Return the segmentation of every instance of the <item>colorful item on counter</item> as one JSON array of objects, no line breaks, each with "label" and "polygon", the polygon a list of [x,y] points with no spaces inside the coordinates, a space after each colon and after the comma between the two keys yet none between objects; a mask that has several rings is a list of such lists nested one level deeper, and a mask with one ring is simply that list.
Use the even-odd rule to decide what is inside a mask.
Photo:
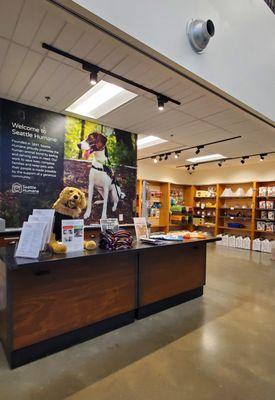
[{"label": "colorful item on counter", "polygon": [[128,231],[121,229],[117,231],[107,230],[104,232],[100,234],[100,236],[99,247],[106,250],[112,251],[122,249],[127,249],[132,248],[133,239],[132,235]]}]

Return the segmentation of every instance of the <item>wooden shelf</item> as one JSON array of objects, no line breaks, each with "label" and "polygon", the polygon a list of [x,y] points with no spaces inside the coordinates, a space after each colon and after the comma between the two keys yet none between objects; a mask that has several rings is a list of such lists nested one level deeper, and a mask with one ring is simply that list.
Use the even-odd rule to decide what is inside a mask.
[{"label": "wooden shelf", "polygon": [[252,196],[230,196],[226,197],[222,196],[220,198],[221,200],[226,199],[224,200],[229,199],[252,199]]},{"label": "wooden shelf", "polygon": [[275,235],[275,232],[269,231],[267,231],[255,230],[256,234],[257,233],[272,234]]},{"label": "wooden shelf", "polygon": [[218,226],[219,229],[234,230],[248,232],[252,231],[250,230],[252,229],[244,228],[235,228],[222,226]]}]

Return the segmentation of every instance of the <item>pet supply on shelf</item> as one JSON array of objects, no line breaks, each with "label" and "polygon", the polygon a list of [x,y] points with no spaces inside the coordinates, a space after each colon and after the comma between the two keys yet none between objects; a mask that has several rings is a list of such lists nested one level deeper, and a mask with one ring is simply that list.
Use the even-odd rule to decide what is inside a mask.
[{"label": "pet supply on shelf", "polygon": [[227,246],[228,246],[229,239],[229,235],[223,235],[222,238],[222,245]]},{"label": "pet supply on shelf", "polygon": [[252,250],[253,249],[255,251],[261,251],[261,241],[263,241],[259,238],[257,238],[253,240]]},{"label": "pet supply on shelf", "polygon": [[196,190],[196,197],[209,197],[208,191],[204,190]]},{"label": "pet supply on shelf", "polygon": [[267,189],[267,195],[270,197],[275,197],[275,186],[269,186]]},{"label": "pet supply on shelf", "polygon": [[246,197],[252,197],[253,195],[253,189],[254,188],[250,187],[245,194]]},{"label": "pet supply on shelf", "polygon": [[273,222],[267,222],[265,223],[266,227],[266,231],[270,232],[274,232],[274,226]]},{"label": "pet supply on shelf", "polygon": [[266,209],[266,201],[259,201],[259,208],[262,209]]},{"label": "pet supply on shelf", "polygon": [[236,191],[237,192],[233,192],[233,197],[244,197],[246,196],[245,192],[243,188],[239,187]]},{"label": "pet supply on shelf", "polygon": [[259,187],[259,196],[262,197],[266,197],[267,195],[267,187]]},{"label": "pet supply on shelf", "polygon": [[275,212],[273,211],[268,211],[267,216],[268,219],[270,220],[274,220],[275,218]]},{"label": "pet supply on shelf", "polygon": [[265,229],[266,223],[262,221],[257,221],[257,231],[265,231]]},{"label": "pet supply on shelf", "polygon": [[228,227],[233,228],[238,228],[236,229],[240,228],[244,228],[244,225],[240,223],[234,222],[229,222],[227,223]]},{"label": "pet supply on shelf", "polygon": [[251,239],[248,237],[244,237],[246,238],[243,238],[242,248],[245,249],[250,250],[251,246]]},{"label": "pet supply on shelf", "polygon": [[267,211],[261,211],[261,219],[267,219],[268,218],[268,214]]},{"label": "pet supply on shelf", "polygon": [[238,248],[242,248],[243,246],[243,237],[241,236],[237,236],[239,237],[236,237],[235,247]]},{"label": "pet supply on shelf", "polygon": [[265,239],[261,241],[261,251],[267,253],[271,253],[271,242],[267,239]]},{"label": "pet supply on shelf", "polygon": [[222,197],[231,197],[233,196],[233,192],[232,192],[231,188],[225,188],[222,193],[221,196]]},{"label": "pet supply on shelf", "polygon": [[266,202],[266,209],[273,209],[274,207],[274,201],[269,201],[271,200],[267,201]]},{"label": "pet supply on shelf", "polygon": [[233,234],[232,236],[229,236],[228,246],[231,247],[236,247],[236,238]]}]

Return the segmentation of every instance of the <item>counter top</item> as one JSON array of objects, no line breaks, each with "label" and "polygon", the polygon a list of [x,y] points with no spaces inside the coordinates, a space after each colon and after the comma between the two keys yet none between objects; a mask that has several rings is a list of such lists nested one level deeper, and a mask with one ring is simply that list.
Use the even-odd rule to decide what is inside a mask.
[{"label": "counter top", "polygon": [[15,245],[11,245],[4,247],[0,247],[0,258],[7,266],[11,270],[17,270],[30,267],[51,265],[56,262],[65,261],[68,263],[75,261],[77,259],[79,260],[85,257],[89,258],[116,254],[126,252],[137,252],[150,251],[150,249],[160,247],[183,246],[183,247],[199,243],[207,243],[219,241],[221,238],[208,236],[206,239],[185,239],[182,241],[164,241],[158,245],[150,245],[134,241],[132,249],[123,249],[112,251],[104,250],[98,247],[94,250],[90,251],[86,250],[64,254],[53,254],[49,252],[41,253],[39,259],[32,259],[28,258],[14,257]]}]

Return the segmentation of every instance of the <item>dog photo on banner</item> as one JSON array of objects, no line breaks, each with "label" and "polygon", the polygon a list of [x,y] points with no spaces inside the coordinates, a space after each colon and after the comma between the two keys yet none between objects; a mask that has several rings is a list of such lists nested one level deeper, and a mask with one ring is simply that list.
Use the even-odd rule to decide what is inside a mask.
[{"label": "dog photo on banner", "polygon": [[115,217],[119,218],[121,222],[128,223],[132,222],[136,193],[136,166],[137,154],[136,135],[134,134],[76,118],[67,116],[66,121],[65,143],[64,148],[64,186],[73,186],[78,188],[85,192],[87,196],[87,207],[83,216],[85,220],[85,224],[95,223],[99,223],[101,218],[110,218]]}]

